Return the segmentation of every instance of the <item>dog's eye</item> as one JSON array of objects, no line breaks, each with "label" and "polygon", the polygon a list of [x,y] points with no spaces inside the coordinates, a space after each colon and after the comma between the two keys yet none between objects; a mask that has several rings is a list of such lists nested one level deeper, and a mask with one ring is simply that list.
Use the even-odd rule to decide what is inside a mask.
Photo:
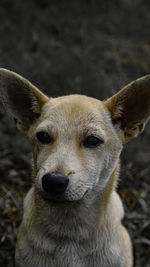
[{"label": "dog's eye", "polygon": [[42,132],[38,132],[36,135],[37,139],[42,143],[44,144],[48,144],[52,142],[52,139],[47,132],[41,131]]},{"label": "dog's eye", "polygon": [[90,136],[86,138],[83,143],[84,147],[91,148],[95,148],[99,146],[99,145],[103,143],[103,141],[97,137],[93,136]]}]

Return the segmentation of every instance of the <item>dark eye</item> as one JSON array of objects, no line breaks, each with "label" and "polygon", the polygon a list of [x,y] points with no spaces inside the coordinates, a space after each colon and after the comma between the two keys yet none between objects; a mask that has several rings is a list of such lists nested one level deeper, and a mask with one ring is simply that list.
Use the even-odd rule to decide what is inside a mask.
[{"label": "dark eye", "polygon": [[84,147],[91,148],[95,148],[99,146],[99,145],[103,143],[103,141],[97,137],[93,136],[90,136],[86,138],[83,143]]},{"label": "dark eye", "polygon": [[36,135],[37,138],[40,142],[44,144],[48,144],[52,142],[53,140],[52,139],[47,132],[41,131],[42,132],[38,132]]}]

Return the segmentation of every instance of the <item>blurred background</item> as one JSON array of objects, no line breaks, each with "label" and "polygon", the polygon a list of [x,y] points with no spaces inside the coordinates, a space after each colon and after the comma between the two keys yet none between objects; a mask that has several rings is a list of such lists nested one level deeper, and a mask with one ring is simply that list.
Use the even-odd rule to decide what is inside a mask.
[{"label": "blurred background", "polygon": [[[109,97],[130,81],[150,73],[150,1],[134,0],[107,0],[103,1],[99,0],[63,0],[29,0],[24,1],[18,0],[0,0],[0,67],[7,68],[20,74],[29,80],[47,94],[53,96],[75,93],[85,94],[102,100]],[[22,201],[31,183],[31,157],[30,148],[24,136],[17,131],[0,104],[0,267],[14,267],[14,254],[16,233],[22,216]],[[121,156],[122,164],[118,190],[124,203],[125,213],[124,223],[128,228],[133,240],[135,255],[135,267],[150,267],[150,146],[150,124],[147,125],[143,134],[125,146]]]}]

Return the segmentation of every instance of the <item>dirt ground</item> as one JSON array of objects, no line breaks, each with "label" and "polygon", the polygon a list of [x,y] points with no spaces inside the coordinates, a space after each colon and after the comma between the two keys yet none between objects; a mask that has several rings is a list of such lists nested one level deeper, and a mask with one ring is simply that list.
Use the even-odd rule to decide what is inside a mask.
[{"label": "dirt ground", "polygon": [[[47,94],[55,96],[71,93],[80,93],[101,99],[106,99],[127,83],[139,77],[150,73],[150,2],[139,0],[114,0],[108,1],[88,0],[76,1],[70,0],[62,1],[36,0],[32,1],[8,0],[0,0],[0,67],[7,68],[17,72],[30,80]],[[0,267],[13,267],[16,233],[22,217],[22,201],[31,183],[30,175],[31,171],[31,155],[29,146],[24,136],[16,130],[12,122],[5,113],[0,104]],[[122,165],[118,190],[124,203],[125,213],[124,223],[128,228],[133,240],[135,255],[135,267],[150,267],[150,150],[150,122],[141,136],[125,146],[122,156]]]}]

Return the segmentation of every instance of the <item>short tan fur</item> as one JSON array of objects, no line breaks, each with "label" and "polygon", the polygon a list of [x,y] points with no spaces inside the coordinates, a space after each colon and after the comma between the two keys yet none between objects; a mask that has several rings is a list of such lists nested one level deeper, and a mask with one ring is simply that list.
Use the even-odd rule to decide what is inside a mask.
[{"label": "short tan fur", "polygon": [[25,133],[31,145],[33,154],[33,184],[24,201],[24,214],[17,238],[16,253],[16,267],[125,267],[133,267],[133,256],[131,240],[127,231],[121,222],[124,215],[122,203],[116,191],[119,173],[119,157],[124,143],[141,133],[150,115],[150,76],[143,77],[129,84],[112,97],[106,101],[101,101],[82,95],[72,95],[55,98],[50,98],[45,95],[28,81],[15,73],[4,69],[0,69],[0,98],[9,114],[15,119],[18,129]]}]

